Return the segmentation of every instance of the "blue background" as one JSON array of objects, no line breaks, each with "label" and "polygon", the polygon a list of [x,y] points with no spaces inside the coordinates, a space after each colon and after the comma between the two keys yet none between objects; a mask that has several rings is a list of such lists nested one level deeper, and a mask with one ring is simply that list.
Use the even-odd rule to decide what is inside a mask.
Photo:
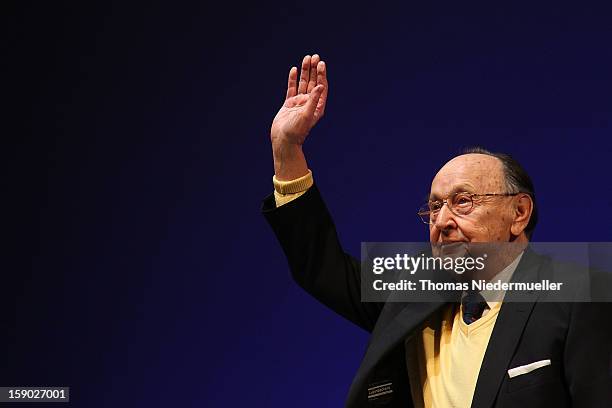
[{"label": "blue background", "polygon": [[533,239],[540,241],[610,241],[612,196],[610,177],[612,106],[612,14],[606,6],[582,3],[470,4],[418,2],[331,5],[322,3],[126,3],[109,1],[75,3],[51,2],[8,4],[4,18],[6,99],[9,103],[4,153],[6,238],[2,296],[3,358],[0,385],[50,385],[71,387],[72,407],[243,407],[341,407],[367,342],[367,334],[319,305],[291,281],[282,251],[260,213],[260,199],[272,192],[272,160],[268,128],[285,95],[287,71],[306,54],[319,53],[328,64],[330,91],[326,115],[309,136],[305,149],[311,169],[332,213],[346,250],[357,255],[361,241],[426,241],[428,233],[415,214],[437,169],[464,147],[476,145],[514,155],[530,173],[536,186],[541,218]]}]

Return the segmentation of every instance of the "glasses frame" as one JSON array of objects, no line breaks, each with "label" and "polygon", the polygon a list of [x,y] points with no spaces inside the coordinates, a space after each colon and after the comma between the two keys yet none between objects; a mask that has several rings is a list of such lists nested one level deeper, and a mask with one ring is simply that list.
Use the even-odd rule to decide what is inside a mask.
[{"label": "glasses frame", "polygon": [[[440,209],[441,210],[445,203],[451,212],[451,213],[457,216],[463,216],[467,215],[473,211],[474,205],[474,197],[500,197],[515,196],[522,193],[521,192],[513,193],[471,193],[463,191],[459,191],[444,199],[438,200],[430,200],[420,208],[423,208],[431,203],[436,202],[441,202]],[[460,194],[465,194],[470,197],[471,202],[471,206],[469,210],[466,214],[457,214],[449,204],[449,200],[453,199]],[[424,210],[420,209],[417,213],[420,220],[427,225],[433,225],[430,214],[431,214],[432,210]],[[426,222],[424,217],[427,217],[430,221]]]}]

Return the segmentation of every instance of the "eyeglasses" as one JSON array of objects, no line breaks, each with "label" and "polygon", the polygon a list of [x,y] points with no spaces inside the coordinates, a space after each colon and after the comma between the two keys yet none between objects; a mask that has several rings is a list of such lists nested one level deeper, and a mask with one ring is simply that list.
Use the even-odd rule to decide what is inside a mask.
[{"label": "eyeglasses", "polygon": [[435,223],[438,215],[444,204],[446,203],[451,212],[456,215],[461,216],[469,214],[474,209],[474,198],[477,197],[504,196],[514,196],[520,193],[495,193],[475,194],[464,192],[458,192],[445,199],[441,200],[431,200],[419,208],[418,215],[422,221],[422,222],[429,225]]}]

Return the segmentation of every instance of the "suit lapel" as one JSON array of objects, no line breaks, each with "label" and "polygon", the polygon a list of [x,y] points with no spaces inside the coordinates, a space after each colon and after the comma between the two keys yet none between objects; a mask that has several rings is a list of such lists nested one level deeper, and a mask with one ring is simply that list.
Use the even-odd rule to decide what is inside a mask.
[{"label": "suit lapel", "polygon": [[[537,292],[522,294],[520,300],[509,291],[499,313],[480,369],[471,408],[487,408],[492,407],[520,339],[538,296]],[[512,278],[511,282],[525,282],[534,281],[537,277],[540,263],[537,255],[527,248]]]},{"label": "suit lapel", "polygon": [[[451,290],[449,291],[439,291],[435,293],[435,298],[431,298],[429,302],[400,303],[390,302],[387,303],[388,310],[384,310],[381,314],[381,324],[377,325],[372,334],[372,341],[364,360],[369,358],[375,363],[387,351],[393,348],[401,341],[405,340],[406,336],[414,334],[414,330],[426,319],[436,311],[449,302],[458,302],[462,292]],[[453,276],[445,272],[432,276],[437,282],[453,282]],[[384,315],[389,316],[388,323],[385,322]]]}]

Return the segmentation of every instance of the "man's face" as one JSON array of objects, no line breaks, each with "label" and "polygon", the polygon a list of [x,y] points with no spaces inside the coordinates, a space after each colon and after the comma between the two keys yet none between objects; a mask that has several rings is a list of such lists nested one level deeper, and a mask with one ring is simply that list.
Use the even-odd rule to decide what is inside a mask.
[{"label": "man's face", "polygon": [[[447,205],[443,205],[438,214],[435,223],[430,225],[430,243],[444,243],[457,241],[468,242],[506,242],[510,240],[511,236],[510,228],[512,223],[512,196],[496,197],[474,197],[474,206],[471,212],[465,215],[457,215],[451,212]],[[457,192],[465,192],[477,194],[494,193],[507,193],[502,163],[497,158],[482,154],[466,154],[454,158],[444,165],[436,175],[431,185],[430,200],[445,199]]]}]

